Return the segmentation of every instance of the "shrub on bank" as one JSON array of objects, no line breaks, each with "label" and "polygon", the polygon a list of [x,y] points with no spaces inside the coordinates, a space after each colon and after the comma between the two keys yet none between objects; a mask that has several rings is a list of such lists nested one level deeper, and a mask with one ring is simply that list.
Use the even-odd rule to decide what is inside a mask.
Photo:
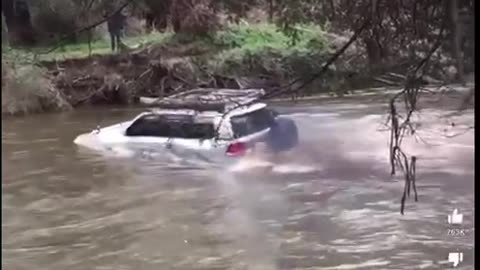
[{"label": "shrub on bank", "polygon": [[298,35],[296,40],[293,40],[273,24],[256,24],[252,25],[244,24],[232,25],[216,34],[215,43],[223,45],[225,49],[214,56],[209,62],[211,68],[216,72],[222,74],[244,76],[267,75],[282,79],[303,76],[316,72],[321,67],[332,51],[329,41],[325,36],[325,31],[318,26],[304,25],[297,26]]},{"label": "shrub on bank", "polygon": [[49,111],[70,109],[71,107],[59,91],[55,87],[48,76],[45,69],[32,64],[16,63],[15,60],[2,53],[2,114],[15,115]]},{"label": "shrub on bank", "polygon": [[[273,24],[264,23],[254,24],[240,23],[228,25],[214,35],[200,38],[192,36],[175,34],[160,46],[162,52],[169,51],[164,48],[187,48],[194,44],[196,48],[205,47],[203,54],[175,54],[194,64],[200,72],[191,75],[201,78],[213,75],[228,78],[246,79],[252,82],[259,80],[267,79],[269,87],[286,83],[294,78],[304,78],[318,71],[323,65],[333,51],[330,39],[321,27],[309,25],[297,25],[298,34],[296,42]],[[328,91],[337,88],[332,84],[322,82],[332,80],[333,76],[333,70],[325,75],[325,80],[320,80],[322,85],[315,84],[314,88],[321,91]],[[251,87],[261,87],[254,83]]]}]

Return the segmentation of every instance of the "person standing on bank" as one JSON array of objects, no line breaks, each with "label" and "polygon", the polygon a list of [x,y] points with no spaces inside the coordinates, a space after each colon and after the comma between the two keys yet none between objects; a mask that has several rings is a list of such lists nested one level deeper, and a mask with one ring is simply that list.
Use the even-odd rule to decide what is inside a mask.
[{"label": "person standing on bank", "polygon": [[122,33],[124,29],[125,25],[126,17],[127,16],[123,15],[121,11],[118,11],[110,17],[109,17],[107,22],[108,30],[110,35],[112,52],[116,50],[118,51],[120,50]]}]

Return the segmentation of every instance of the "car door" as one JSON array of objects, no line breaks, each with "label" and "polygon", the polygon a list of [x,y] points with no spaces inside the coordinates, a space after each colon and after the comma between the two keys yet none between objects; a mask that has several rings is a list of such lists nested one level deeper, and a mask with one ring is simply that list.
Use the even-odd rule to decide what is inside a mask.
[{"label": "car door", "polygon": [[160,153],[173,154],[185,159],[197,157],[199,152],[204,152],[212,148],[212,139],[214,136],[214,131],[213,124],[207,123],[196,123],[190,115],[167,115],[149,114],[140,118],[126,129],[126,135],[129,139],[130,144],[144,155],[156,155]]}]

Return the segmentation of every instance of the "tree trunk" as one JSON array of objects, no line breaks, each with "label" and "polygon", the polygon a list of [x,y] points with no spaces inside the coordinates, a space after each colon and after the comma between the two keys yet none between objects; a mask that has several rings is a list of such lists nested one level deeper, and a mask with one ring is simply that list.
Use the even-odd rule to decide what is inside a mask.
[{"label": "tree trunk", "polygon": [[2,45],[6,45],[7,46],[9,45],[8,38],[8,28],[6,24],[5,16],[4,15],[2,11],[2,41]]},{"label": "tree trunk", "polygon": [[333,21],[335,21],[335,14],[336,12],[334,0],[329,0],[330,12],[330,19]]},{"label": "tree trunk", "polygon": [[462,35],[461,26],[459,19],[459,15],[458,0],[450,0],[450,5],[449,5],[451,25],[452,37],[452,54],[456,64],[457,73],[456,74],[456,79],[463,82],[464,76],[463,56],[461,48]]},{"label": "tree trunk", "polygon": [[378,17],[376,16],[377,8],[377,0],[370,0],[370,14],[372,22],[372,26],[369,32],[369,35],[364,38],[364,40],[366,47],[367,55],[369,63],[371,69],[375,69],[383,63],[383,59],[386,55],[378,39],[377,22],[373,19]]},{"label": "tree trunk", "polygon": [[271,23],[273,22],[274,6],[274,0],[268,0],[268,10],[269,22]]},{"label": "tree trunk", "polygon": [[369,63],[369,65],[371,69],[375,69],[376,67],[382,63],[382,55],[380,46],[377,43],[374,38],[370,36],[371,37],[365,37],[364,40],[366,47],[367,55]]},{"label": "tree trunk", "polygon": [[10,25],[14,23],[14,19],[15,15],[14,10],[14,1],[12,0],[2,0],[2,16],[4,16],[6,25],[10,26]]},{"label": "tree trunk", "polygon": [[191,1],[185,0],[179,0],[175,1],[172,1],[170,8],[171,24],[172,22],[173,29],[175,33],[180,33],[182,30],[182,22],[191,11],[190,9],[191,3],[192,5]]},{"label": "tree trunk", "polygon": [[5,22],[8,29],[9,38],[9,42],[12,44],[16,43],[24,45],[32,45],[35,41],[34,36],[34,32],[30,17],[30,10],[28,4],[25,0],[2,0],[2,12],[5,17]]}]

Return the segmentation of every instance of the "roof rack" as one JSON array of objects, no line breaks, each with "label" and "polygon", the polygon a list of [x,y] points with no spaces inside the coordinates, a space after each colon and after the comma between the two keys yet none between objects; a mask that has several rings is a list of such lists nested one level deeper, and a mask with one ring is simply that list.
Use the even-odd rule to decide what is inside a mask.
[{"label": "roof rack", "polygon": [[265,93],[263,89],[226,89],[204,88],[198,88],[167,97],[158,101],[157,105],[159,109],[187,109],[199,111],[215,111],[221,113],[225,112],[232,108],[247,104],[260,97]]}]

